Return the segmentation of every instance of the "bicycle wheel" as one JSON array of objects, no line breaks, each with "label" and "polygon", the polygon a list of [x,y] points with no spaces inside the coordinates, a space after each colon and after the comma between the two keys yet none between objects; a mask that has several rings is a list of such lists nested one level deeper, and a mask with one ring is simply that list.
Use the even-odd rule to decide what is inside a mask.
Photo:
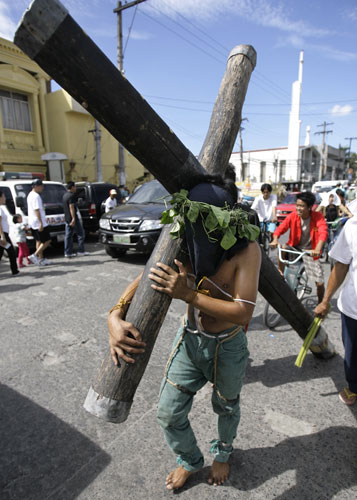
[{"label": "bicycle wheel", "polygon": [[280,321],[281,317],[279,313],[267,302],[264,309],[263,316],[263,320],[265,325],[269,328],[273,328],[277,326]]},{"label": "bicycle wheel", "polygon": [[264,232],[263,237],[263,249],[266,255],[269,257],[270,251],[270,236],[268,232]]},{"label": "bicycle wheel", "polygon": [[308,277],[304,266],[303,264],[300,268],[299,273],[297,277],[297,282],[295,290],[294,290],[297,297],[300,301],[303,298],[308,287]]}]

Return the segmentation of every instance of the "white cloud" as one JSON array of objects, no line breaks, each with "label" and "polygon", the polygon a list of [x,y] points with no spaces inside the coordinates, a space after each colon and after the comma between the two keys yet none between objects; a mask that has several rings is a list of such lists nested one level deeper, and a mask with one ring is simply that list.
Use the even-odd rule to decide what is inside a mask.
[{"label": "white cloud", "polygon": [[301,20],[296,21],[291,19],[285,9],[284,5],[281,1],[274,4],[268,0],[206,0],[203,2],[197,2],[197,0],[151,0],[150,3],[143,3],[140,8],[145,9],[152,14],[158,15],[162,13],[172,17],[176,17],[181,14],[197,20],[210,21],[214,20],[218,15],[230,13],[234,14],[262,26],[275,28],[281,31],[294,33],[304,36],[322,37],[331,34],[330,30],[312,27],[308,22]]},{"label": "white cloud", "polygon": [[0,0],[0,36],[6,39],[12,40],[16,29],[16,24],[11,18],[10,10],[7,4],[2,0]]},{"label": "white cloud", "polygon": [[350,19],[353,22],[357,21],[357,7],[354,8],[350,10],[347,10],[347,9],[343,12],[343,16],[344,18],[346,17]]},{"label": "white cloud", "polygon": [[344,116],[348,115],[353,111],[353,107],[350,105],[348,104],[343,106],[339,105],[334,105],[334,107],[328,111],[333,115],[336,116]]},{"label": "white cloud", "polygon": [[280,38],[277,44],[278,47],[287,46],[292,46],[299,49],[308,50],[318,52],[325,58],[345,62],[351,62],[357,60],[357,53],[338,49],[335,47],[325,44],[312,43],[305,39],[301,36],[295,35],[291,35],[283,38]]}]

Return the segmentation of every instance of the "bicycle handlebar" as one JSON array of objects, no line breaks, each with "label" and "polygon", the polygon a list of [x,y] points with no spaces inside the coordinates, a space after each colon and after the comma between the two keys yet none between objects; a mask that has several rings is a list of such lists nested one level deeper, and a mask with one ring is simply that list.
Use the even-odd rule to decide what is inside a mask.
[{"label": "bicycle handlebar", "polygon": [[[310,254],[310,250],[305,250],[301,251],[294,249],[293,251],[292,249],[284,248],[280,245],[278,245],[279,259],[282,263],[289,264],[291,265],[296,263],[306,254]],[[294,260],[290,260],[284,259],[282,257],[282,252],[288,252],[286,253],[296,254],[297,256]]]}]

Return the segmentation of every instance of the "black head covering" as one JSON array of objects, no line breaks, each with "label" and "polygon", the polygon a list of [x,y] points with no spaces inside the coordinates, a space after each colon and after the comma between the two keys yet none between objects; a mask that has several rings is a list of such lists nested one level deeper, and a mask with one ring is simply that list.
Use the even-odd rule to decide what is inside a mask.
[{"label": "black head covering", "polygon": [[[248,240],[245,238],[239,238],[235,245],[226,252],[220,245],[220,241],[210,241],[204,229],[200,216],[194,224],[186,219],[185,224],[185,233],[187,246],[190,260],[197,283],[205,276],[213,276],[218,270],[225,259],[229,259],[239,251],[248,245]],[[228,191],[221,187],[211,183],[200,183],[189,191],[188,198],[193,201],[197,201],[207,203],[219,207],[224,207],[226,202],[232,209],[236,201]]]}]

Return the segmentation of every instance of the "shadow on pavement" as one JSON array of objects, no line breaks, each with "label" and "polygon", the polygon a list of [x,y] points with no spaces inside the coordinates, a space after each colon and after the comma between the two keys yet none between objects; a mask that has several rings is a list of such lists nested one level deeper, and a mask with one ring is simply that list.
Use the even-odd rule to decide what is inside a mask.
[{"label": "shadow on pavement", "polygon": [[282,478],[280,492],[285,486],[285,491],[279,495],[277,491],[275,498],[280,500],[307,499],[332,499],[339,491],[351,488],[357,484],[357,445],[355,429],[343,426],[337,426],[328,428],[317,433],[285,439],[276,446],[233,451],[231,462],[230,484],[241,491],[250,491],[256,489],[265,482],[290,470],[294,471],[295,481]]},{"label": "shadow on pavement", "polygon": [[19,499],[33,500],[43,499],[63,489],[68,481],[75,476],[77,472],[91,461],[91,473],[81,477],[76,483],[76,487],[65,495],[66,500],[74,499],[110,462],[110,457],[92,441],[51,413],[5,385],[0,385],[0,496],[2,500]]}]

